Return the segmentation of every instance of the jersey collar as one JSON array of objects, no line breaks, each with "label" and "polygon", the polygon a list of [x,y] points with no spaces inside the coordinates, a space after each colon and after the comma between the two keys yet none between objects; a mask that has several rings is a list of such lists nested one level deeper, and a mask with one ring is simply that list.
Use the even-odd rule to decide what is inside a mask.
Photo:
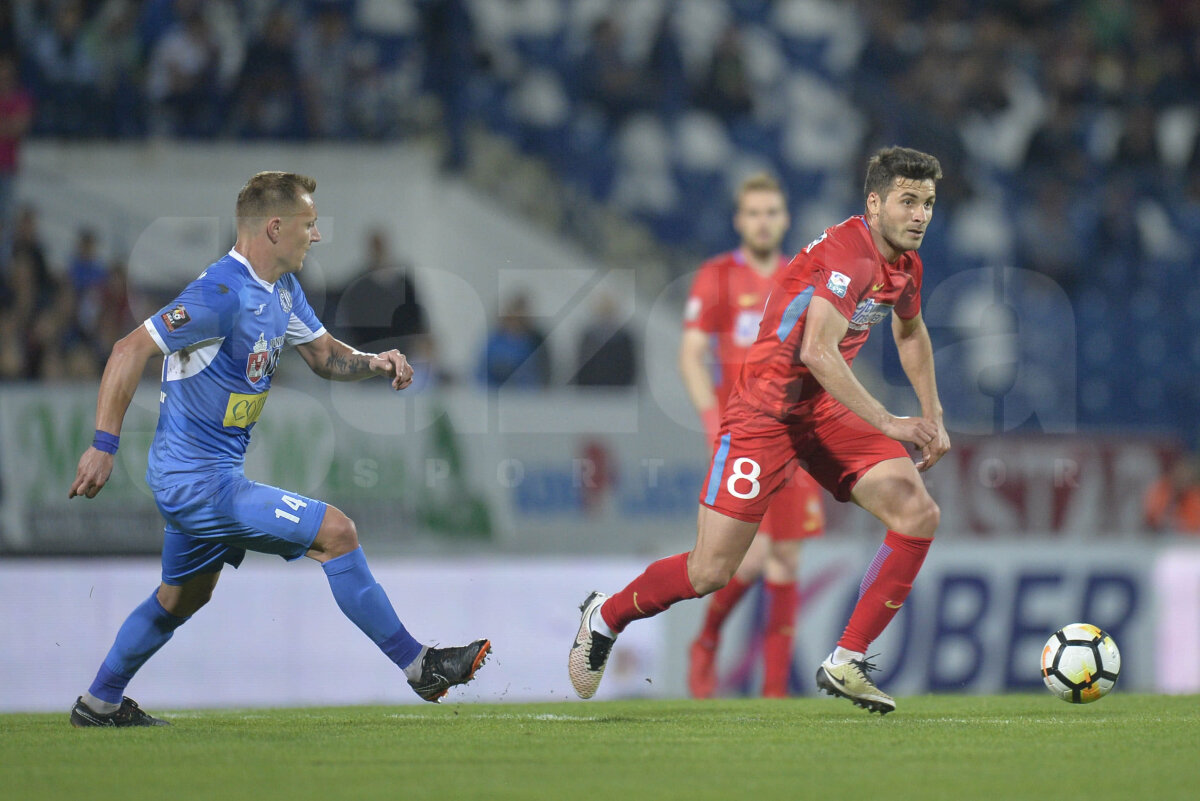
[{"label": "jersey collar", "polygon": [[274,284],[261,279],[253,269],[248,260],[241,254],[234,249],[230,249],[228,255],[243,265],[249,275],[261,286],[269,292],[274,292]]}]

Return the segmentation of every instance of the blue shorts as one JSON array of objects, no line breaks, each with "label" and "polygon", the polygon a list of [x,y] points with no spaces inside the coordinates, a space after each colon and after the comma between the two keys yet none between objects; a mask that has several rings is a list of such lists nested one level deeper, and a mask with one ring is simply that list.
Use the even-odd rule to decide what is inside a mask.
[{"label": "blue shorts", "polygon": [[218,572],[225,563],[238,567],[248,550],[279,555],[288,560],[300,558],[310,549],[325,515],[326,503],[275,487],[251,481],[239,473],[199,475],[195,482],[154,491],[155,501],[165,521],[162,561],[162,582],[177,586],[197,574]]}]

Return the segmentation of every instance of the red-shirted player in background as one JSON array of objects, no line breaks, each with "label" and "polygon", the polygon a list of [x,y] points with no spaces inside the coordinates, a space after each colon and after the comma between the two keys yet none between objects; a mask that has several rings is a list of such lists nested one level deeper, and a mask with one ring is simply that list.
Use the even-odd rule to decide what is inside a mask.
[{"label": "red-shirted player in background", "polygon": [[[757,338],[766,300],[787,263],[779,247],[789,225],[785,195],[776,179],[761,173],[745,180],[737,191],[734,227],[741,239],[740,248],[708,260],[698,271],[687,303],[679,362],[685,386],[702,420],[709,441],[716,447],[719,423],[746,356]],[[722,625],[741,598],[763,576],[767,607],[762,694],[766,697],[786,697],[790,672],[794,626],[798,602],[796,581],[802,539],[820,535],[825,525],[821,489],[803,470],[795,470],[790,481],[774,495],[756,536],[729,583],[711,596],[701,630],[689,652],[688,687],[694,698],[712,697],[717,683],[715,660]]]},{"label": "red-shirted player in background", "polygon": [[[594,592],[584,601],[579,629],[569,657],[569,673],[578,696],[586,698],[595,694],[616,636],[630,622],[657,614],[676,602],[714,592],[727,584],[750,546],[771,497],[792,476],[796,460],[839,501],[851,500],[883,521],[888,531],[860,586],[859,598],[838,644],[817,670],[818,687],[875,712],[892,712],[896,702],[872,683],[866,649],[883,631],[907,597],[931,543],[941,514],[918,473],[933,466],[950,447],[936,387],[932,348],[920,307],[922,263],[916,254],[932,216],[940,165],[933,156],[896,146],[877,152],[868,162],[865,186],[866,211],[828,229],[791,261],[768,301],[760,329],[725,411],[713,462],[702,490],[695,549],[657,561],[613,597]],[[857,381],[849,366],[873,327],[895,309],[891,327],[903,368],[921,405],[922,417],[895,417]],[[914,463],[904,442],[919,447],[922,461]]]}]

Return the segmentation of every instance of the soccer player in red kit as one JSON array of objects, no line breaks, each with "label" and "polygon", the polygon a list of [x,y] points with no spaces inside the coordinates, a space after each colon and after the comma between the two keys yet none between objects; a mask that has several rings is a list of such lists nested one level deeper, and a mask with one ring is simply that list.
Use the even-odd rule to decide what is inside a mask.
[{"label": "soccer player in red kit", "polygon": [[[721,416],[748,353],[758,334],[765,303],[787,262],[779,247],[789,224],[785,195],[777,180],[765,173],[746,178],[737,191],[734,226],[742,241],[738,249],[712,258],[699,269],[687,302],[679,362],[685,385],[715,451]],[[710,597],[702,628],[689,650],[688,687],[694,698],[712,697],[717,683],[715,660],[722,625],[735,606],[761,576],[764,580],[767,616],[763,645],[764,663],[762,694],[766,697],[785,697],[790,672],[794,626],[798,602],[796,580],[802,539],[823,534],[824,512],[820,487],[802,470],[795,470],[790,481],[775,494],[745,557],[729,582]]]},{"label": "soccer player in red kit", "polygon": [[[932,467],[950,448],[935,380],[932,346],[919,307],[923,264],[916,253],[931,219],[941,167],[935,157],[908,148],[894,147],[876,152],[867,163],[864,213],[829,228],[792,260],[768,301],[760,329],[725,411],[711,468],[701,491],[697,538],[694,550],[657,561],[612,597],[593,591],[581,606],[581,622],[569,658],[569,672],[576,694],[588,699],[596,692],[616,636],[632,621],[656,615],[678,601],[712,593],[727,584],[747,551],[772,496],[793,475],[796,460],[839,501],[853,501],[877,517],[888,530],[862,581],[858,601],[835,648],[816,670],[819,688],[882,715],[895,709],[895,702],[869,678],[874,667],[864,653],[902,607],[931,543],[941,514],[918,473]],[[873,327],[893,311],[892,328],[901,363],[921,405],[921,417],[896,417],[856,379],[849,366]],[[914,464],[905,442],[917,446],[922,458]]]}]

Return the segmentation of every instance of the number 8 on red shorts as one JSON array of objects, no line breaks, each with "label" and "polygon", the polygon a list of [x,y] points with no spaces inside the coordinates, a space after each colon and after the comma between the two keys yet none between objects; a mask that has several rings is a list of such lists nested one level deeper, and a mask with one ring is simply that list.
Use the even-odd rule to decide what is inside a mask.
[{"label": "number 8 on red shorts", "polygon": [[784,485],[798,466],[789,438],[776,436],[759,437],[725,429],[721,434],[700,499],[702,503],[730,517],[751,522],[760,522],[774,493]]},{"label": "number 8 on red shorts", "polygon": [[908,449],[900,442],[890,439],[839,404],[825,402],[805,422],[788,424],[764,415],[728,414],[700,498],[701,503],[729,517],[750,522],[760,522],[774,493],[791,482],[805,480],[796,473],[801,467],[840,502],[849,501],[856,482],[874,466],[889,459],[909,458]]}]

